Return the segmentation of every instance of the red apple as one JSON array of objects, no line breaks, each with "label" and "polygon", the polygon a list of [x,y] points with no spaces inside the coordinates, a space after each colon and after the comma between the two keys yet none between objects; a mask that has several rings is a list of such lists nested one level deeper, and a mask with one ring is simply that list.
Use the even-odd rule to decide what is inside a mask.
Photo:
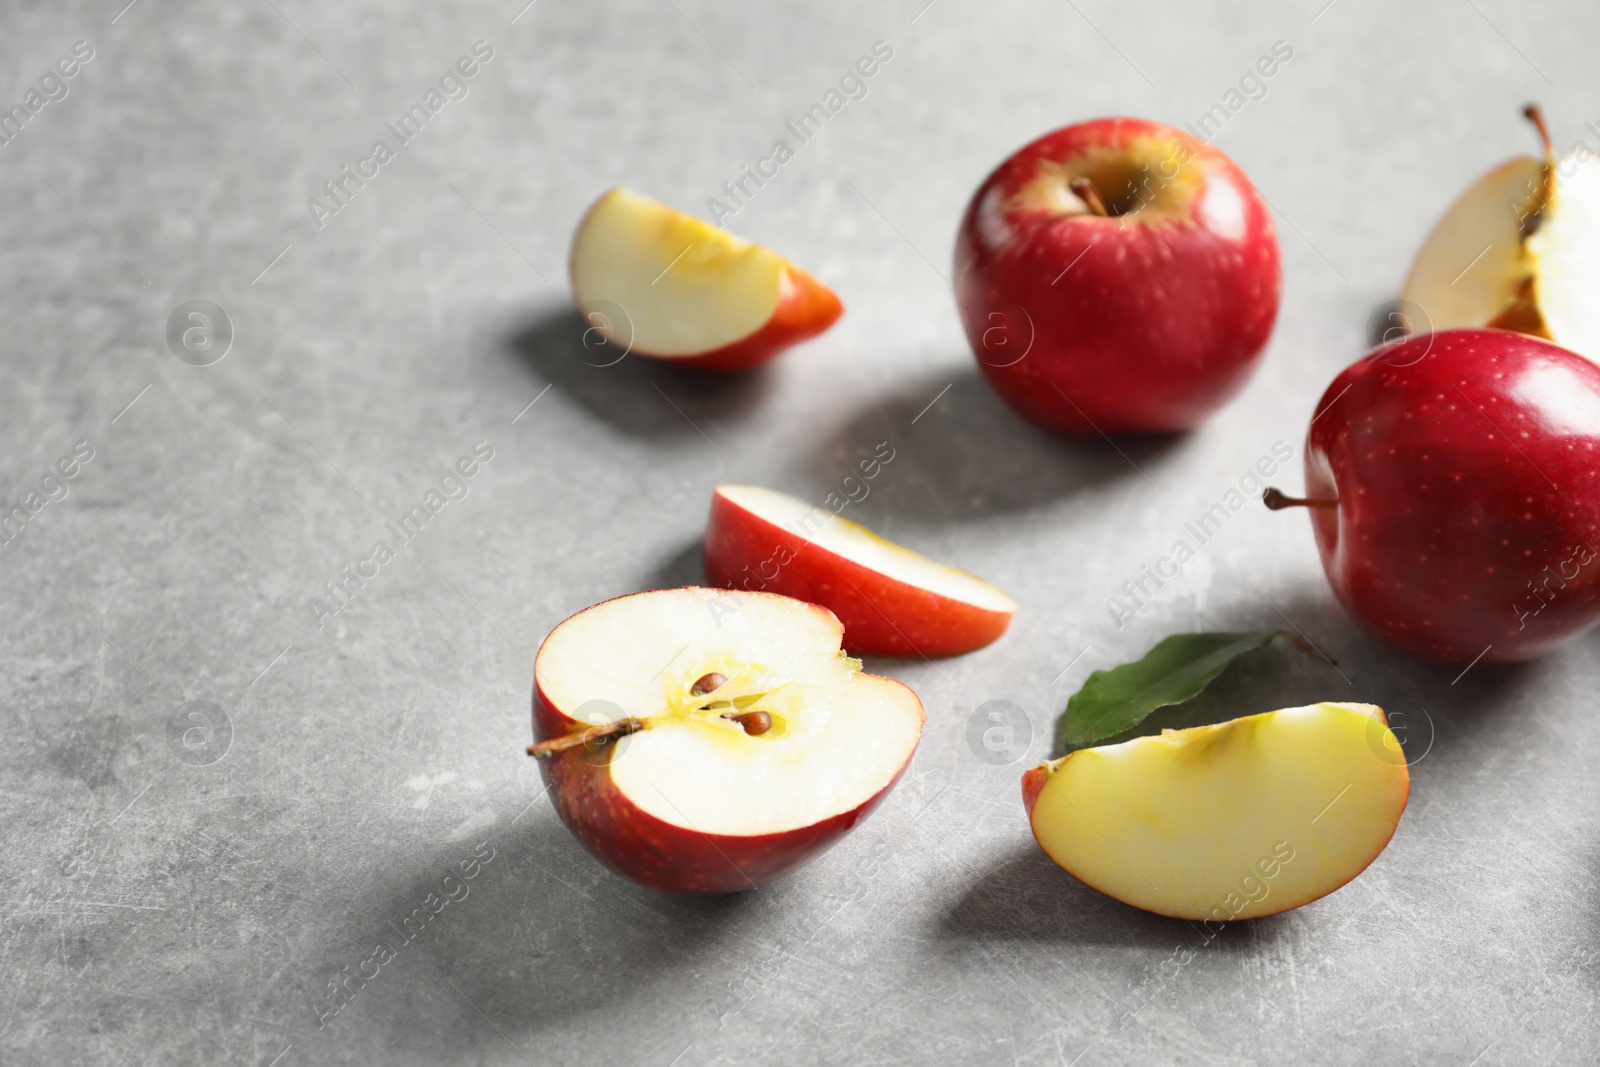
[{"label": "red apple", "polygon": [[1234,395],[1249,378],[1269,338],[1280,301],[1279,251],[1268,207],[1241,170],[1221,152],[1172,127],[1135,118],[1105,118],[1063,128],[1034,141],[1003,162],[975,192],[959,228],[955,258],[957,304],[970,342],[984,374],[1008,405],[1043,429],[1066,434],[1174,432],[1189,429]]},{"label": "red apple", "polygon": [[1375,350],[1337,376],[1318,405],[1305,450],[1306,499],[1295,499],[1269,489],[1267,506],[1309,505],[1324,569],[1337,598],[1349,613],[1388,643],[1423,658],[1452,663],[1505,662],[1535,658],[1600,619],[1600,367],[1563,348],[1529,336],[1498,329],[1459,329],[1421,335]]},{"label": "red apple", "polygon": [[1004,633],[1016,611],[1016,603],[994,586],[966,572],[934,562],[824,508],[757,486],[723,485],[715,490],[705,540],[705,566],[711,583],[729,588],[763,590],[795,597],[828,608],[844,625],[844,646],[853,655],[938,656],[967,652],[995,641]]},{"label": "red apple", "polygon": [[574,236],[569,264],[574,298],[587,323],[620,349],[702,370],[739,370],[765,362],[793,345],[823,332],[841,316],[844,308],[835,294],[814,277],[771,251],[644,196],[619,188],[607,192],[587,211]]},{"label": "red apple", "polygon": [[917,746],[925,716],[917,696],[900,682],[861,673],[859,663],[841,654],[841,623],[827,610],[779,595],[684,587],[636,594],[606,601],[565,620],[548,635],[536,658],[533,698],[534,746],[560,818],[581,843],[607,867],[643,886],[673,893],[726,893],[772,883],[829,848],[868,814],[899,779]]}]

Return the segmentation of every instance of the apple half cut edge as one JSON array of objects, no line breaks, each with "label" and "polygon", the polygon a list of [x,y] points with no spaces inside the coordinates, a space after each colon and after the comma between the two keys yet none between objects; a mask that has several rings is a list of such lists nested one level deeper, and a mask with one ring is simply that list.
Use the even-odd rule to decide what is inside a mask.
[{"label": "apple half cut edge", "polygon": [[826,607],[843,622],[845,648],[853,655],[940,656],[968,652],[994,642],[1006,631],[1018,607],[1002,590],[971,574],[939,563],[889,541],[823,507],[769,489],[746,485],[721,485],[714,492],[705,540],[705,566],[712,585],[780,593]]},{"label": "apple half cut edge", "polygon": [[1410,791],[1406,759],[1380,708],[1366,704],[1324,703],[1275,711],[1074,752],[1024,773],[1023,793],[1036,841],[1059,866],[1090,886],[1137,908],[1180,919],[1226,921],[1271,915],[1312,902],[1353,880],[1384,850],[1396,830]]},{"label": "apple half cut edge", "polygon": [[633,191],[616,187],[600,197],[588,210],[575,232],[569,263],[574,299],[589,325],[623,350],[704,370],[739,370],[760,364],[793,345],[822,333],[843,314],[843,305],[828,287],[776,253]]},{"label": "apple half cut edge", "polygon": [[832,846],[882,800],[904,771],[917,746],[925,718],[916,693],[898,681],[866,674],[841,649],[842,626],[826,609],[774,594],[689,587],[627,595],[595,605],[559,624],[545,640],[536,658],[532,717],[543,774],[561,820],[590,852],[612,870],[646,887],[676,893],[727,893],[775,881]]},{"label": "apple half cut edge", "polygon": [[1538,129],[1546,147],[1543,158],[1520,155],[1479,177],[1448,209],[1418,251],[1401,293],[1422,321],[1409,324],[1414,332],[1476,327],[1503,328],[1551,340],[1590,359],[1600,361],[1600,303],[1594,295],[1600,288],[1600,160],[1584,148],[1557,161],[1539,110],[1532,105],[1524,112]]}]

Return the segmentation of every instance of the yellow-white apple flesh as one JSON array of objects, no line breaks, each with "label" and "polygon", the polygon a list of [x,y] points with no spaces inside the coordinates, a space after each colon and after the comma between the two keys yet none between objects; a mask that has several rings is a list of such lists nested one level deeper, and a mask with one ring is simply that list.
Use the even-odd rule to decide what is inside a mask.
[{"label": "yellow-white apple flesh", "polygon": [[1422,310],[1425,321],[1409,323],[1414,331],[1486,326],[1519,299],[1528,273],[1524,257],[1522,222],[1539,209],[1543,162],[1528,155],[1508,161],[1477,180],[1449,209],[1421,247],[1404,286],[1403,298]]},{"label": "yellow-white apple flesh", "polygon": [[1538,308],[1549,336],[1562,346],[1600,362],[1600,159],[1572,156],[1558,166],[1554,201],[1526,245]]},{"label": "yellow-white apple flesh", "polygon": [[1379,707],[1360,704],[1325,703],[1270,712],[1077,752],[1027,772],[1022,787],[1036,841],[1057,864],[1089,885],[1133,906],[1179,919],[1228,921],[1270,915],[1312,902],[1351,881],[1383,851],[1395,831],[1409,796],[1409,776],[1403,754]]},{"label": "yellow-white apple flesh", "polygon": [[[593,729],[597,713],[605,722],[636,718],[643,728],[608,746],[583,745],[560,752],[541,762],[560,817],[585,846],[606,865],[640,884],[668,892],[707,893],[739,891],[770,882],[830,847],[870,812],[899,778],[917,746],[924,719],[919,698],[898,681],[861,673],[859,662],[840,652],[841,625],[826,609],[774,594],[686,588],[634,594],[603,602],[564,621],[545,640],[535,662],[534,726],[540,742]],[[731,716],[764,713],[763,729],[754,734]]]},{"label": "yellow-white apple flesh", "polygon": [[1545,338],[1596,361],[1600,356],[1600,226],[1600,159],[1581,154],[1548,162],[1529,156],[1514,158],[1481,177],[1451,206],[1420,249],[1404,286],[1403,299],[1415,307],[1413,331],[1495,326]]},{"label": "yellow-white apple flesh", "polygon": [[1003,591],[974,575],[936,562],[890,541],[824,507],[758,486],[722,485],[715,490],[705,541],[705,565],[712,584],[786,594],[830,609],[844,624],[844,648],[856,655],[949,655],[971,651],[997,640],[1009,626],[1018,606]]},{"label": "yellow-white apple flesh", "polygon": [[836,295],[812,276],[771,251],[637,193],[619,187],[606,193],[588,210],[575,233],[569,262],[574,298],[590,325],[621,349],[705,370],[735,370],[762,363],[790,346],[825,331],[844,311]]}]

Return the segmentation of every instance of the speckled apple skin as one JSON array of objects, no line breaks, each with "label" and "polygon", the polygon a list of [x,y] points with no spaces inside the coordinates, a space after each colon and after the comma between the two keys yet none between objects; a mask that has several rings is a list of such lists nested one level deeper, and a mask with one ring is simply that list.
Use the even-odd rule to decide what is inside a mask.
[{"label": "speckled apple skin", "polygon": [[1500,330],[1464,329],[1417,336],[1370,353],[1337,376],[1317,405],[1305,451],[1307,497],[1339,499],[1337,508],[1309,508],[1327,579],[1344,608],[1382,640],[1419,657],[1455,664],[1519,661],[1538,656],[1593,625],[1600,616],[1600,367],[1549,342]]},{"label": "speckled apple skin", "polygon": [[709,582],[719,587],[784,594],[831,610],[844,625],[843,647],[852,655],[921,656],[933,657],[965,653],[992,643],[1006,631],[1015,613],[991,611],[888,577],[809,541],[778,524],[770,522],[717,493],[713,497],[705,540],[705,565]]},{"label": "speckled apple skin", "polygon": [[[540,761],[541,771],[561,820],[587,850],[609,869],[638,884],[661,892],[680,894],[717,894],[743,891],[774,882],[827,851],[877,807],[902,777],[914,751],[884,788],[853,809],[811,825],[776,834],[743,836],[707,834],[664,822],[638,807],[614,785],[609,764],[620,748],[611,743],[598,756],[586,747],[570,749]],[[539,685],[536,668],[532,704],[533,727],[536,742],[592,727],[557,710]]]},{"label": "speckled apple skin", "polygon": [[[1280,298],[1280,254],[1269,209],[1241,169],[1221,152],[1170,126],[1132,118],[1104,118],[1059,129],[1029,144],[1004,161],[977,189],[959,226],[954,262],[957,305],[980,370],[1006,403],[1027,420],[1051,432],[1072,435],[1167,433],[1191,428],[1242,389],[1258,363],[1274,326]],[[1149,226],[1110,217],[1057,215],[1043,209],[1013,206],[1012,197],[1048,163],[1066,160],[1095,145],[1119,147],[1144,136],[1187,144],[1205,177],[1187,218]]]}]

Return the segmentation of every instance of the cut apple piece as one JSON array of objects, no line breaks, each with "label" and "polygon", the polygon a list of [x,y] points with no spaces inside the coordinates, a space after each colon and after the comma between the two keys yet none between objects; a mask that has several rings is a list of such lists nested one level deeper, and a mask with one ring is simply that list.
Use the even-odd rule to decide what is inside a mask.
[{"label": "cut apple piece", "polygon": [[917,746],[924,719],[917,695],[897,681],[861,673],[859,663],[842,654],[840,622],[825,609],[783,596],[685,587],[630,595],[601,603],[566,620],[547,637],[536,658],[533,709],[536,746],[560,819],[603,864],[641,885],[672,893],[721,893],[747,889],[774,881],[830,847],[878,804],[901,775]]},{"label": "cut apple piece", "polygon": [[1524,111],[1544,139],[1545,157],[1522,156],[1506,162],[1479,179],[1448,209],[1418,253],[1401,294],[1417,320],[1409,325],[1415,331],[1492,326],[1549,339],[1592,360],[1600,361],[1600,264],[1600,161],[1584,149],[1558,161],[1554,156],[1541,114],[1533,106]]},{"label": "cut apple piece", "polygon": [[1270,712],[1076,752],[1024,774],[1024,801],[1037,842],[1057,864],[1092,887],[1134,906],[1178,919],[1227,921],[1271,915],[1309,903],[1336,890],[1361,873],[1388,845],[1407,803],[1410,774],[1381,708],[1362,704],[1324,703]]},{"label": "cut apple piece", "polygon": [[1409,324],[1414,331],[1486,326],[1517,302],[1530,275],[1524,257],[1521,221],[1539,210],[1539,191],[1544,165],[1540,160],[1525,155],[1506,162],[1479,179],[1449,209],[1421,247],[1404,286],[1403,299],[1421,309],[1424,321]]},{"label": "cut apple piece", "polygon": [[854,655],[937,656],[967,652],[996,641],[1008,627],[1018,605],[998,588],[966,572],[948,567],[879,537],[865,527],[793,497],[756,486],[724,485],[715,489],[705,541],[705,566],[711,583],[722,587],[780,593],[826,607],[844,623],[844,647]]},{"label": "cut apple piece", "polygon": [[610,342],[635,353],[708,370],[738,370],[764,362],[789,347],[823,332],[839,318],[844,308],[835,294],[815,278],[771,251],[637,193],[619,187],[603,195],[586,213],[574,236],[569,264],[575,301],[591,327],[600,330]]}]

